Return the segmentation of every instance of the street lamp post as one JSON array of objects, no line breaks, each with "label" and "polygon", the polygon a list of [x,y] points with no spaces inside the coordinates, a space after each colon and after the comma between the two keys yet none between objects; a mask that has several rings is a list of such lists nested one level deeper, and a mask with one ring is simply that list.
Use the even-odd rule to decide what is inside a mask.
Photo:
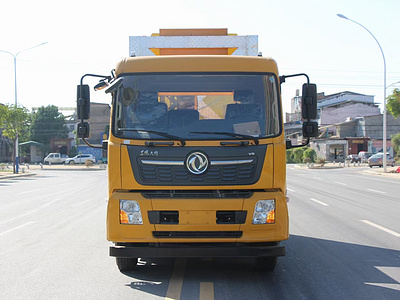
[{"label": "street lamp post", "polygon": [[[13,56],[14,66],[14,87],[15,103],[15,107],[16,109],[18,104],[17,91],[17,56],[21,53],[46,44],[48,43],[46,42],[39,44],[26,49],[20,51],[15,54],[11,52],[2,50],[0,50],[0,52],[7,53]],[[20,172],[19,171],[19,154],[18,137],[18,133],[17,133],[15,145],[15,161],[16,173]]]},{"label": "street lamp post", "polygon": [[387,149],[386,124],[386,62],[385,58],[384,53],[380,44],[376,38],[371,32],[371,31],[361,24],[353,20],[348,18],[345,16],[341,14],[337,14],[338,17],[348,20],[360,26],[366,30],[374,39],[378,45],[380,49],[383,58],[384,68],[384,87],[383,118],[383,165],[385,174],[387,172],[387,168],[386,161],[387,161],[386,154]]}]

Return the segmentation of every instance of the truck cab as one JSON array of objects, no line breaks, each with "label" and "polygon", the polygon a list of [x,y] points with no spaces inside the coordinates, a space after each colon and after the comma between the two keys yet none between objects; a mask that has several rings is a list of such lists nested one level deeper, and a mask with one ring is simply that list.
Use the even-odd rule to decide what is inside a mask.
[{"label": "truck cab", "polygon": [[[110,83],[106,85],[106,91],[112,95],[112,107],[109,138],[104,147],[108,153],[109,195],[107,215],[107,239],[115,244],[110,247],[110,255],[115,257],[120,271],[133,270],[139,258],[172,257],[253,257],[260,269],[273,270],[279,256],[285,255],[285,249],[281,242],[289,238],[287,199],[286,194],[286,150],[289,144],[284,139],[280,85],[284,78],[279,76],[277,65],[273,59],[256,56],[211,55],[162,55],[149,57],[131,57],[123,59],[118,63]],[[88,115],[88,88],[81,85],[78,89],[78,110],[83,118],[77,132],[83,137],[88,137],[89,125],[83,121]],[[309,122],[316,109],[316,88],[307,83],[303,88],[305,117]],[[308,137],[315,135],[315,123],[306,122],[302,129]]]}]

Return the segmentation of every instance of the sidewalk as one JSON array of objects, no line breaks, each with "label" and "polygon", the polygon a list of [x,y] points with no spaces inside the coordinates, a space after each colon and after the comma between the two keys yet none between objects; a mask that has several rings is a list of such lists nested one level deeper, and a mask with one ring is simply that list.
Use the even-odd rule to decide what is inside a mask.
[{"label": "sidewalk", "polygon": [[382,176],[400,179],[400,173],[395,173],[395,172],[399,166],[392,167],[388,166],[386,171],[388,172],[384,173],[384,168],[376,167],[371,168],[366,164],[353,164],[355,163],[348,165],[347,163],[344,167],[344,163],[338,164],[340,163],[327,163],[322,166],[318,164],[314,164],[312,167],[311,164],[308,168],[306,164],[292,164],[296,167],[300,168],[319,169],[344,169],[348,168],[357,169],[361,172],[367,173],[373,175]]},{"label": "sidewalk", "polygon": [[29,169],[27,166],[23,165],[20,166],[18,175],[12,172],[12,165],[10,169],[3,170],[5,171],[0,170],[0,179],[7,179],[16,178],[20,177],[33,176],[41,172],[48,171],[69,171],[73,170],[78,171],[78,170],[83,171],[98,171],[107,169],[107,164],[97,164],[91,167],[87,167],[83,164],[77,165],[64,165],[62,164],[56,165],[51,165],[29,165]]}]

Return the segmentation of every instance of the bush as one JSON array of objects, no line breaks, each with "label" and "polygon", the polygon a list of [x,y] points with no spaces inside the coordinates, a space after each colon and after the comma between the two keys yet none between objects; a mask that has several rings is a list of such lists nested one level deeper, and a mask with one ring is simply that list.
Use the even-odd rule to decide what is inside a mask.
[{"label": "bush", "polygon": [[93,166],[93,164],[92,160],[88,159],[85,161],[85,166],[89,168]]},{"label": "bush", "polygon": [[308,148],[304,151],[303,156],[303,163],[305,158],[309,158],[311,161],[309,162],[315,162],[317,158],[317,154],[315,150],[311,148]]},{"label": "bush", "polygon": [[304,151],[303,148],[295,148],[293,152],[294,160],[295,163],[301,163],[302,161]]},{"label": "bush", "polygon": [[321,165],[322,167],[326,162],[325,158],[318,158],[317,161],[317,163]]},{"label": "bush", "polygon": [[286,151],[286,163],[294,163],[293,149],[289,149],[287,150]]},{"label": "bush", "polygon": [[307,157],[304,157],[303,159],[303,163],[311,163],[312,162],[311,158]]},{"label": "bush", "polygon": [[6,167],[5,164],[1,163],[3,164],[0,164],[0,170],[3,170],[1,171],[5,170]]}]

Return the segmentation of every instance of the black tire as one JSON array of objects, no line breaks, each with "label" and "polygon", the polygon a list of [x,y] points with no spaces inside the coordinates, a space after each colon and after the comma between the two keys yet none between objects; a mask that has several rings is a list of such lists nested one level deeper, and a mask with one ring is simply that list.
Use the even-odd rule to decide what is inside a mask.
[{"label": "black tire", "polygon": [[393,168],[395,166],[395,162],[393,161],[391,165]]},{"label": "black tire", "polygon": [[130,258],[120,257],[116,257],[116,262],[118,267],[121,272],[132,271],[136,268],[138,260],[137,258]]},{"label": "black tire", "polygon": [[69,163],[70,165],[74,165],[75,163],[74,159],[73,161],[72,159]]},{"label": "black tire", "polygon": [[259,257],[255,259],[255,268],[260,271],[269,272],[275,271],[274,270],[275,268],[277,263],[278,257]]},{"label": "black tire", "polygon": [[372,165],[369,165],[370,168],[372,168]]}]

